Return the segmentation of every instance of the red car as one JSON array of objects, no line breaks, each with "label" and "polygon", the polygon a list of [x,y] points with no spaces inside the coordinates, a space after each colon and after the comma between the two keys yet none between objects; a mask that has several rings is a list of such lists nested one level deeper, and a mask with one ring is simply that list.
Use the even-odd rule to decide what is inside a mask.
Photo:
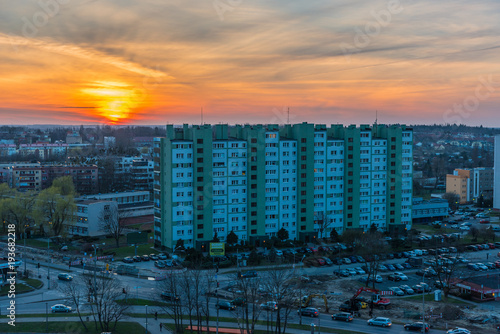
[{"label": "red car", "polygon": [[495,249],[495,247],[496,249],[495,244],[491,243],[488,243],[488,244],[490,248],[491,249]]},{"label": "red car", "polygon": [[317,253],[318,251],[318,249],[313,247],[309,247],[309,248],[313,253]]},{"label": "red car", "polygon": [[482,224],[488,224],[491,222],[489,220],[483,219],[484,220],[480,220],[479,223]]},{"label": "red car", "polygon": [[482,245],[476,245],[476,248],[479,250],[483,250],[484,249]]},{"label": "red car", "polygon": [[326,265],[326,261],[323,259],[317,259],[318,263],[320,266],[324,266]]},{"label": "red car", "polygon": [[496,261],[495,264],[497,268],[500,268],[500,261]]}]

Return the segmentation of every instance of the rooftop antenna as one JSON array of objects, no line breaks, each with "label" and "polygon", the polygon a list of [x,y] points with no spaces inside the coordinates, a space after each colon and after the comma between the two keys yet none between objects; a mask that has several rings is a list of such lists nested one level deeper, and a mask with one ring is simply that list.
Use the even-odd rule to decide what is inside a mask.
[{"label": "rooftop antenna", "polygon": [[203,122],[203,107],[201,107],[201,125],[205,124]]},{"label": "rooftop antenna", "polygon": [[288,106],[287,113],[287,124],[290,124],[290,110]]},{"label": "rooftop antenna", "polygon": [[376,115],[375,124],[379,123],[378,122],[378,110],[376,110]]}]

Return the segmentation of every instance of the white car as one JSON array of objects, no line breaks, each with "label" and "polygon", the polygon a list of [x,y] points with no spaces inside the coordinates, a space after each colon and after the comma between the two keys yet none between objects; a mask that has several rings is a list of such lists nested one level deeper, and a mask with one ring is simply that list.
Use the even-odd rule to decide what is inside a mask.
[{"label": "white car", "polygon": [[72,311],[72,308],[68,306],[61,304],[57,304],[51,307],[51,309],[52,313],[61,312],[63,312],[68,313]]},{"label": "white car", "polygon": [[360,267],[355,267],[354,270],[358,273],[356,274],[363,275],[367,273]]},{"label": "white car", "polygon": [[448,334],[471,334],[471,331],[467,329],[463,328],[460,328],[456,327],[458,328],[451,329],[446,332]]},{"label": "white car", "polygon": [[378,317],[370,319],[367,321],[368,325],[376,326],[389,327],[393,324],[392,323],[390,319],[385,317]]},{"label": "white car", "polygon": [[356,270],[354,269],[347,269],[347,270],[349,274],[349,275],[353,276],[358,274]]},{"label": "white car", "polygon": [[489,268],[483,264],[481,263],[476,263],[477,266],[482,270],[483,270],[487,271]]},{"label": "white car", "polygon": [[460,229],[462,231],[468,231],[471,229],[467,226],[461,226]]},{"label": "white car", "polygon": [[380,283],[383,281],[382,276],[378,275],[376,275],[375,278],[375,282]]},{"label": "white car", "polygon": [[401,289],[398,287],[391,287],[390,286],[389,291],[392,291],[395,296],[404,296],[405,294],[405,292]]},{"label": "white car", "polygon": [[393,275],[399,277],[401,281],[407,281],[408,279],[408,277],[404,274],[401,272],[394,272]]}]

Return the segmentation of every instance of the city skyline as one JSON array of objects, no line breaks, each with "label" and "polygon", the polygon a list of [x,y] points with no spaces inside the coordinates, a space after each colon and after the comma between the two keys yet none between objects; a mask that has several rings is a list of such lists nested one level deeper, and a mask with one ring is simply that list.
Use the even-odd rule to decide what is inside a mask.
[{"label": "city skyline", "polygon": [[135,124],[200,123],[202,107],[204,123],[287,123],[289,107],[291,123],[309,122],[333,124],[372,124],[378,116],[379,123],[434,124],[454,123],[471,125],[500,126],[496,111],[500,105],[500,67],[496,37],[499,25],[500,4],[493,1],[474,3],[450,1],[435,3],[428,1],[318,1],[313,4],[296,1],[267,3],[263,1],[221,0],[167,4],[154,0],[137,3],[129,1],[48,0],[39,2],[22,0],[0,11],[0,96],[2,100],[0,115],[3,124]]}]

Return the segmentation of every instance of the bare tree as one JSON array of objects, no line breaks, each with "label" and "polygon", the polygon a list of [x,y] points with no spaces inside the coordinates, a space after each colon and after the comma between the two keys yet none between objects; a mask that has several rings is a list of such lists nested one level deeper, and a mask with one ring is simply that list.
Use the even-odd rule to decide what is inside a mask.
[{"label": "bare tree", "polygon": [[294,290],[290,288],[290,283],[294,276],[292,270],[285,269],[285,270],[276,269],[274,270],[267,271],[263,279],[263,286],[267,293],[278,305],[278,309],[272,313],[271,320],[271,324],[272,330],[277,334],[285,333],[288,322],[288,319],[293,306],[294,296]]},{"label": "bare tree", "polygon": [[80,305],[87,301],[87,294],[85,288],[85,284],[83,279],[78,279],[70,281],[65,284],[59,284],[58,288],[66,297],[70,303],[75,305],[75,308],[80,320],[86,331],[88,331],[86,323],[82,318]]},{"label": "bare tree", "polygon": [[239,329],[245,329],[249,333],[254,333],[255,327],[258,321],[261,310],[258,303],[260,296],[261,289],[260,288],[261,278],[241,278],[236,285],[237,289],[238,295],[244,302],[241,308],[237,308],[235,312],[238,322]]},{"label": "bare tree", "polygon": [[212,292],[216,290],[215,270],[209,270],[203,272],[202,279],[202,294],[204,297],[200,304],[201,306],[201,314],[205,316],[206,327],[209,328],[210,320],[210,301],[213,294]]},{"label": "bare tree", "polygon": [[383,261],[382,254],[386,253],[389,249],[387,242],[382,238],[382,234],[379,232],[375,232],[367,234],[365,233],[361,239],[359,239],[359,246],[356,252],[367,260],[366,265],[367,278],[366,285],[368,287],[371,280],[372,282],[372,287],[375,288],[375,277],[378,275],[379,267]]},{"label": "bare tree", "polygon": [[99,212],[98,218],[100,229],[104,231],[106,234],[111,235],[115,239],[117,249],[119,246],[119,241],[125,227],[126,220],[130,215],[124,212],[120,212],[117,205],[106,205],[100,213]]},{"label": "bare tree", "polygon": [[333,221],[333,220],[326,216],[324,212],[317,212],[317,213],[314,218],[319,230],[319,238],[325,238],[324,233],[328,227],[332,225]]},{"label": "bare tree", "polygon": [[172,319],[174,323],[176,333],[183,333],[183,323],[182,294],[182,278],[176,274],[170,273],[172,274],[167,275],[166,279],[158,282],[157,289],[157,299],[169,302],[163,306],[162,305],[162,309],[168,317]]},{"label": "bare tree", "polygon": [[114,331],[118,322],[125,316],[125,313],[129,307],[127,304],[116,303],[117,299],[122,296],[123,288],[124,288],[116,278],[107,275],[103,273],[100,273],[95,275],[94,279],[89,279],[84,281],[86,289],[93,300],[90,305],[96,328],[99,323],[101,331],[106,332]]}]

